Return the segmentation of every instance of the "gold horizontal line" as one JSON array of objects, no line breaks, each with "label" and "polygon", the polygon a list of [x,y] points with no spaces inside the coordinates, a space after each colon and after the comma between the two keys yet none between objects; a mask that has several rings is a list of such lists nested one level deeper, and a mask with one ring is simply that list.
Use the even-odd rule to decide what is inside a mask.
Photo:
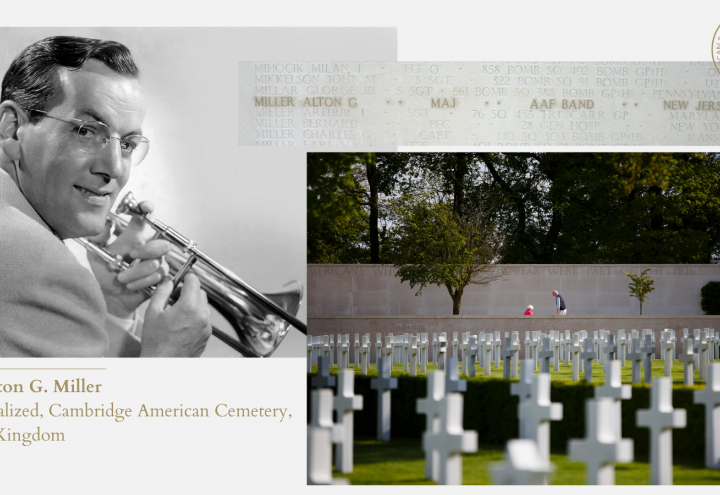
[{"label": "gold horizontal line", "polygon": [[106,370],[106,368],[0,368],[0,370]]}]

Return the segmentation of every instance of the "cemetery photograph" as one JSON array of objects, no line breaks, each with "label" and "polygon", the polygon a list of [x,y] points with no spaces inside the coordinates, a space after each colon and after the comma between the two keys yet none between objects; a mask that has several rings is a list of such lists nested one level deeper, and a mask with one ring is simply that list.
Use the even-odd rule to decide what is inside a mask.
[{"label": "cemetery photograph", "polygon": [[308,329],[307,348],[307,484],[399,484],[720,485],[720,153],[308,153],[307,240]]}]

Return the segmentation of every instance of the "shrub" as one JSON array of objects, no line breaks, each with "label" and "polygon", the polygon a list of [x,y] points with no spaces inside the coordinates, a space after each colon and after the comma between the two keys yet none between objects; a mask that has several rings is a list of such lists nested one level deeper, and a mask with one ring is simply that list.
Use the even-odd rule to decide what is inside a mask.
[{"label": "shrub", "polygon": [[[517,397],[510,395],[510,382],[499,379],[489,379],[482,381],[468,380],[467,391],[464,395],[464,410],[463,421],[464,429],[478,431],[478,442],[486,444],[504,445],[509,439],[518,438]],[[563,420],[551,422],[551,451],[566,454],[568,441],[573,438],[585,438],[585,400],[594,396],[594,385],[583,382],[551,382],[551,401],[563,403]],[[693,389],[686,387],[673,387],[673,408],[687,410],[687,428],[673,430],[673,458],[675,463],[703,463],[705,454],[704,407],[693,403]],[[398,377],[399,387],[391,392],[391,438],[413,438],[420,439],[425,428],[425,416],[416,413],[416,400],[426,396],[426,379],[422,377]],[[650,408],[649,387],[644,385],[632,385],[632,399],[621,401],[623,438],[633,438],[635,457],[649,458],[649,429],[636,426],[636,410]],[[354,432],[356,436],[376,437],[377,391],[370,389],[370,377],[357,375],[355,382],[355,393],[363,396],[363,409],[354,413]],[[310,417],[310,375],[308,375],[308,421]]]},{"label": "shrub", "polygon": [[705,313],[707,315],[720,315],[720,282],[715,281],[711,281],[701,288],[701,308]]}]

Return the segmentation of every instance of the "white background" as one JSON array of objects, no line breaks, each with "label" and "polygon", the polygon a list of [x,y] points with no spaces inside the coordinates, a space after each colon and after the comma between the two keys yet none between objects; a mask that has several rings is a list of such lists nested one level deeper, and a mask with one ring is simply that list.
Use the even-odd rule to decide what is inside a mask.
[{"label": "white background", "polygon": [[[303,359],[257,361],[241,360],[179,361],[157,360],[147,362],[55,360],[36,361],[42,366],[104,366],[107,370],[97,372],[107,386],[102,401],[130,404],[154,399],[171,407],[177,403],[213,406],[219,400],[289,408],[294,417],[286,423],[265,423],[258,419],[233,425],[231,420],[142,423],[136,418],[118,426],[109,423],[84,421],[67,430],[71,440],[64,445],[19,446],[0,442],[0,489],[4,493],[193,493],[220,490],[224,493],[282,489],[313,491],[305,486],[305,363]],[[454,2],[402,2],[367,0],[360,2],[255,2],[251,3],[207,1],[165,4],[143,1],[100,3],[35,2],[2,6],[2,24],[9,25],[224,26],[398,26],[398,60],[575,60],[579,61],[684,60],[710,61],[712,36],[720,22],[720,2],[700,1],[667,2],[635,1]],[[2,373],[0,383],[24,382],[33,372]],[[3,367],[28,366],[27,361],[3,360]],[[19,402],[18,396],[0,394],[0,402]],[[400,487],[399,492],[410,493],[412,487]],[[302,199],[295,207],[304,211]]]}]

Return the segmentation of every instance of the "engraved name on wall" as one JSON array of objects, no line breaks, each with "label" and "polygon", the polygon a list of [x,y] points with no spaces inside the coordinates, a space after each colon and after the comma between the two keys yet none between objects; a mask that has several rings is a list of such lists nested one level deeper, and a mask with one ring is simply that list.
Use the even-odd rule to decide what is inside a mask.
[{"label": "engraved name on wall", "polygon": [[436,146],[449,145],[516,146],[571,145],[610,146],[666,145],[703,146],[720,145],[720,75],[710,62],[336,62],[257,62],[240,64],[240,145],[325,147],[332,146]]}]

